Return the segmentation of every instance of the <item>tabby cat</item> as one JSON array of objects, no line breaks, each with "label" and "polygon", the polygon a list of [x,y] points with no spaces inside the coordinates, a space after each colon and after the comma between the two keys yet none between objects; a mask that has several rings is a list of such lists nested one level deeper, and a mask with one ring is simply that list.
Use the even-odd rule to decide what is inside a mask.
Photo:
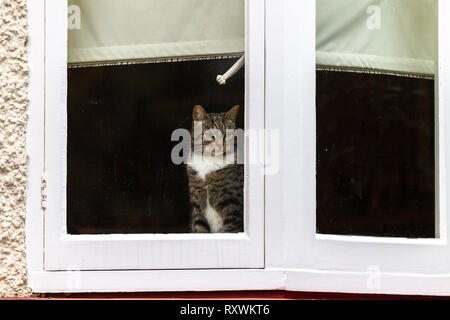
[{"label": "tabby cat", "polygon": [[[235,136],[229,132],[236,129],[236,121],[239,111],[239,106],[235,106],[225,113],[206,113],[202,106],[196,105],[193,110],[191,135],[194,148],[191,159],[187,165],[187,170],[189,181],[190,200],[192,209],[191,224],[191,231],[195,233],[232,233],[243,232],[243,200],[244,168],[243,164],[238,164],[236,155],[237,149]],[[227,151],[227,146],[233,145],[235,149]],[[197,140],[197,149],[194,145]],[[212,136],[211,131],[216,134]]]}]

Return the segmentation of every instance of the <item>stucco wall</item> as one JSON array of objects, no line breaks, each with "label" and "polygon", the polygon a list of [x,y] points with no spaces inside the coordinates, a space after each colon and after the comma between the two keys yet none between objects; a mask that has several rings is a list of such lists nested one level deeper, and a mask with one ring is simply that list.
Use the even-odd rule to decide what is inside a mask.
[{"label": "stucco wall", "polygon": [[25,230],[24,226],[25,214],[25,202],[26,168],[27,157],[25,147],[25,135],[27,116],[27,81],[28,76],[27,53],[27,31],[26,0],[0,0],[0,7],[0,296],[22,296],[30,294],[26,281],[25,246]]}]

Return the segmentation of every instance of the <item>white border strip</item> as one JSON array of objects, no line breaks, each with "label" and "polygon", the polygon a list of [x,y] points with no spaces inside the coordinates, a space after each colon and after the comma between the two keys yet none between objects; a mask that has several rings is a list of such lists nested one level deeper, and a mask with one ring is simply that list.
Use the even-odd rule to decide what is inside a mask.
[{"label": "white border strip", "polygon": [[28,8],[28,32],[29,36],[28,59],[30,72],[29,77],[28,97],[29,97],[26,145],[27,153],[29,155],[27,181],[26,204],[26,258],[28,273],[32,270],[43,270],[43,229],[44,217],[40,205],[41,201],[39,192],[40,188],[41,175],[44,171],[44,128],[45,82],[44,62],[45,58],[44,51],[45,39],[45,5],[44,1],[38,1],[30,0],[27,2]]},{"label": "white border strip", "polygon": [[444,296],[450,294],[450,274],[433,275],[398,273],[383,273],[332,271],[287,269],[245,270],[231,270],[200,270],[146,271],[94,271],[32,272],[29,276],[30,285],[34,292],[46,293],[69,292],[149,292],[178,291],[217,291],[252,290],[276,290],[376,294],[399,294]]},{"label": "white border strip", "polygon": [[421,238],[414,239],[410,238],[390,237],[361,236],[341,235],[316,234],[315,239],[320,240],[337,241],[365,243],[385,243],[394,244],[417,245],[438,245],[442,246],[447,245],[447,238],[437,239],[432,239],[434,238],[426,239],[419,239]]}]

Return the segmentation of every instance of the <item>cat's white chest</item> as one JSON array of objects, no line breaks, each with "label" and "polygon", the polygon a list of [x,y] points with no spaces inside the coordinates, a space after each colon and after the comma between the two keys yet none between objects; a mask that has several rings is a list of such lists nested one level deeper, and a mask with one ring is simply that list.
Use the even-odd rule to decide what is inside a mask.
[{"label": "cat's white chest", "polygon": [[[194,157],[188,164],[189,167],[195,170],[197,174],[201,179],[205,180],[206,176],[211,173],[226,167],[227,166],[234,163],[234,156],[229,156],[224,159],[221,157]],[[222,216],[210,205],[208,190],[207,192],[207,197],[206,206],[204,214],[210,228],[210,232],[215,233],[223,231],[224,223]]]},{"label": "cat's white chest", "polygon": [[188,164],[188,166],[195,170],[199,176],[204,180],[207,175],[212,172],[222,169],[230,164],[234,163],[234,156],[229,156],[224,159],[221,157],[214,157],[206,156],[202,157],[200,156],[198,157],[194,157]]},{"label": "cat's white chest", "polygon": [[205,217],[209,225],[211,233],[216,233],[223,230],[223,219],[215,209],[211,207],[210,203],[209,202],[209,197],[207,197],[207,206],[205,212]]}]

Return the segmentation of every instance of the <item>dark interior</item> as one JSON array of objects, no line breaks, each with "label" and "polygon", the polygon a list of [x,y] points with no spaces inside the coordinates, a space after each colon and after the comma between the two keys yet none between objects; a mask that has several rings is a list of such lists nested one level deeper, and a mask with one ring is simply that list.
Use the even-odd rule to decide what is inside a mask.
[{"label": "dark interior", "polygon": [[[170,140],[172,131],[177,128],[190,128],[192,107],[196,104],[202,104],[208,112],[222,112],[237,104],[244,105],[244,70],[239,71],[224,87],[215,82],[216,75],[224,73],[237,59],[220,59],[199,61],[77,68],[68,70],[68,123],[67,226],[69,234],[136,233],[180,233],[189,232],[190,211],[185,166],[171,163],[170,155],[172,147],[177,143]],[[434,80],[374,74],[317,70],[317,232],[325,234],[434,238],[435,234]],[[243,127],[243,111],[240,112],[239,127]]]},{"label": "dark interior", "polygon": [[435,238],[435,121],[434,80],[387,75],[347,72],[317,71],[317,232],[325,234],[429,238]]},{"label": "dark interior", "polygon": [[[244,107],[244,70],[242,69],[222,87],[215,82],[216,75],[225,73],[237,59],[233,58],[182,62],[155,63],[115,66],[72,68],[68,70],[68,126],[67,183],[67,228],[69,234],[150,233],[189,233],[190,210],[187,178],[184,165],[174,165],[170,158],[172,147],[178,143],[171,141],[171,133],[178,128],[190,129],[193,105],[202,104],[207,112],[223,112],[238,104]],[[242,107],[238,126],[243,129],[244,111]]]}]

